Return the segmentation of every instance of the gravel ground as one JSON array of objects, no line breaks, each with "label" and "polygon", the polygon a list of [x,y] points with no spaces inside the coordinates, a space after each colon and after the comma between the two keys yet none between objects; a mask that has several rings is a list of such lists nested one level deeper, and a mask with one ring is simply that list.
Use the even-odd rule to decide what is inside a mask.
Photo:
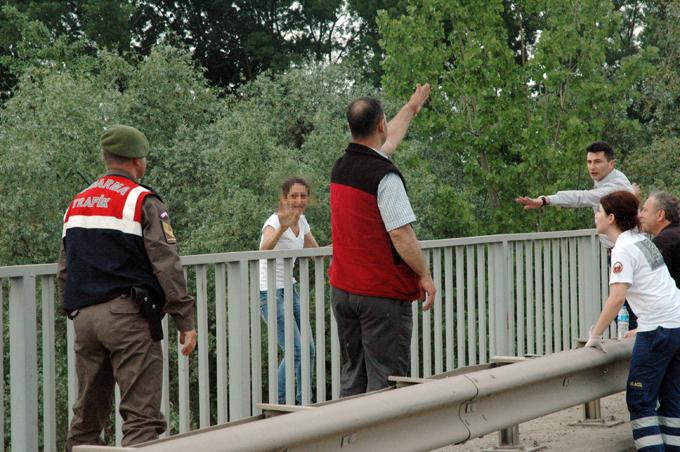
[{"label": "gravel ground", "polygon": [[[580,427],[567,425],[583,419],[583,408],[579,406],[570,408],[520,425],[520,443],[525,446],[544,446],[542,450],[572,452],[635,452],[625,401],[625,393],[622,392],[602,399],[601,404],[602,415],[607,419],[613,418],[626,421],[616,426],[608,428],[596,427]],[[483,437],[471,440],[461,445],[449,446],[435,452],[478,452],[498,445],[498,432]],[[505,451],[511,449],[501,449]]]}]

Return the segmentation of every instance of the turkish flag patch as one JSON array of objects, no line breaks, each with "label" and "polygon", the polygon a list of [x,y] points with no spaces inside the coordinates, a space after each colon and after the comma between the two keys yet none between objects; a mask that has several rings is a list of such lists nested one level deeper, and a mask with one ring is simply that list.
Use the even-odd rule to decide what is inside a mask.
[{"label": "turkish flag patch", "polygon": [[622,273],[621,272],[623,269],[623,265],[621,262],[615,262],[612,268],[614,274]]}]

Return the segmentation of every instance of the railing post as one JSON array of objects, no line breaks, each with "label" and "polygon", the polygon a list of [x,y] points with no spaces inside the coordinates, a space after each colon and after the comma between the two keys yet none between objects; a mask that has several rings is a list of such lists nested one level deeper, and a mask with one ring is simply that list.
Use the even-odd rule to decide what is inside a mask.
[{"label": "railing post", "polygon": [[67,342],[67,377],[68,423],[70,425],[73,415],[73,409],[78,391],[78,380],[75,368],[75,332],[72,320],[68,319],[66,320]]},{"label": "railing post", "polygon": [[251,349],[252,353],[251,360],[251,387],[252,389],[251,398],[252,415],[260,414],[261,410],[256,405],[262,402],[262,360],[261,351],[262,345],[261,340],[262,336],[261,329],[261,317],[259,275],[259,260],[248,261],[250,280],[250,288],[249,292],[250,298],[250,325]]},{"label": "railing post", "polygon": [[38,413],[37,360],[35,280],[34,276],[10,278],[9,309],[10,369],[11,403],[11,442],[12,450],[19,451],[31,451],[38,450]]},{"label": "railing post", "polygon": [[295,405],[296,395],[296,377],[294,355],[294,326],[295,322],[293,300],[293,260],[289,258],[284,259],[284,341],[283,345],[285,366],[284,365],[285,384],[284,386],[285,390],[284,395],[286,404],[291,405]]},{"label": "railing post", "polygon": [[208,282],[207,267],[203,265],[196,266],[196,328],[199,333],[197,341],[198,343],[198,369],[199,391],[199,424],[201,428],[210,426],[210,420],[209,355],[208,300]]},{"label": "railing post", "polygon": [[509,327],[509,307],[511,303],[511,283],[509,279],[510,253],[510,247],[506,240],[502,244],[494,246],[494,270],[495,276],[492,280],[494,281],[496,286],[494,290],[495,299],[493,301],[495,316],[494,322],[495,334],[494,355],[508,355],[512,353],[512,342],[515,339],[510,336]]},{"label": "railing post", "polygon": [[54,276],[44,276],[41,278],[42,324],[43,395],[43,449],[45,452],[56,451],[56,398],[55,345],[55,332],[54,323],[55,319],[54,306],[55,301],[54,280]]},{"label": "railing post", "polygon": [[227,296],[227,289],[225,269],[225,264],[221,263],[215,265],[215,300],[216,322],[216,368],[217,380],[216,384],[217,398],[217,420],[218,424],[224,423],[228,421],[228,369],[227,362],[228,358],[227,345],[228,324],[226,304]]},{"label": "railing post", "polygon": [[567,425],[571,426],[594,427],[609,428],[623,423],[625,421],[618,419],[618,420],[613,417],[609,419],[604,419],[602,415],[600,398],[586,402],[583,406],[583,411],[584,415],[582,420]]},{"label": "railing post", "polygon": [[325,280],[324,263],[323,258],[316,257],[314,260],[315,269],[314,273],[315,277],[314,285],[315,283],[316,329],[315,333],[316,341],[316,361],[317,403],[322,402],[326,400],[326,387],[325,383],[326,379],[325,354],[326,347],[325,336],[326,327],[325,318],[326,305],[325,300]]},{"label": "railing post", "polygon": [[499,431],[499,445],[494,447],[482,449],[483,452],[493,452],[516,451],[531,452],[544,449],[546,446],[539,445],[527,446],[520,444],[519,425],[514,425]]},{"label": "railing post", "polygon": [[239,261],[227,263],[228,281],[228,343],[229,357],[228,361],[229,383],[229,420],[231,421],[250,416],[250,352],[249,341],[248,296],[247,267],[246,262]]},{"label": "railing post", "polygon": [[599,288],[600,286],[599,268],[600,261],[598,249],[601,245],[597,234],[593,234],[590,238],[589,242],[588,265],[587,264],[588,271],[586,274],[587,280],[582,282],[586,284],[588,295],[586,302],[586,327],[589,329],[591,325],[595,324],[601,310],[602,302]]},{"label": "railing post", "polygon": [[[190,413],[190,371],[189,366],[190,364],[189,357],[182,355],[181,351],[181,347],[178,342],[176,352],[177,356],[178,406],[179,411],[178,416],[178,425],[179,433],[184,433],[190,430],[191,426]],[[188,281],[188,271],[186,266],[184,269],[185,280]],[[178,334],[176,341],[178,341],[179,335],[179,331]]]},{"label": "railing post", "polygon": [[[162,355],[163,359],[162,385],[161,400],[161,411],[167,420],[170,415],[170,397],[169,399],[170,390],[169,381],[170,383],[169,372],[169,339],[168,316],[165,316],[162,321],[163,336],[164,338],[161,342]],[[170,435],[170,424],[167,428],[160,436],[162,438]]]}]

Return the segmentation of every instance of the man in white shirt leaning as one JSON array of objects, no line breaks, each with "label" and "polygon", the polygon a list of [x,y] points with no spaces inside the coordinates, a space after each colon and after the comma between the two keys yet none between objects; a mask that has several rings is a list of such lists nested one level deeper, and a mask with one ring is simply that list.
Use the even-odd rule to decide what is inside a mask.
[{"label": "man in white shirt leaning", "polygon": [[616,161],[613,150],[609,144],[603,141],[597,141],[590,144],[587,148],[587,165],[589,174],[595,186],[589,190],[564,190],[548,196],[540,196],[536,198],[522,197],[515,198],[517,202],[524,205],[524,210],[536,209],[546,206],[557,206],[573,208],[590,208],[597,212],[601,198],[606,195],[615,191],[623,190],[635,193],[634,187],[623,173],[615,168]]},{"label": "man in white shirt leaning", "polygon": [[[571,208],[591,208],[595,215],[599,208],[601,198],[616,191],[628,191],[639,197],[639,187],[635,184],[631,184],[627,177],[620,171],[615,168],[616,159],[612,148],[606,141],[595,141],[586,148],[588,172],[593,181],[593,188],[589,190],[564,190],[548,196],[540,196],[536,198],[522,197],[516,198],[516,202],[523,204],[525,210],[537,209],[547,206],[557,206]],[[610,250],[614,244],[605,236],[601,234],[600,238],[601,244]],[[631,329],[635,329],[637,325],[635,315],[627,304],[626,305],[629,312]]]}]

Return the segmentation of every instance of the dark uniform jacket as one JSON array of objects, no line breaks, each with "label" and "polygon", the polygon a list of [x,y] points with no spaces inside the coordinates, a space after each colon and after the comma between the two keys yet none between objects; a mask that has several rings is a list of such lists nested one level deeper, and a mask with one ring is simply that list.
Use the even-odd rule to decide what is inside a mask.
[{"label": "dark uniform jacket", "polygon": [[61,298],[65,309],[68,313],[90,305],[106,302],[126,293],[134,286],[142,286],[165,301],[163,312],[171,314],[180,332],[194,329],[194,299],[187,294],[186,283],[168,213],[161,199],[153,191],[136,183],[128,174],[118,171],[109,171],[85,190],[77,195],[71,203],[64,219],[65,223],[58,269],[58,279]]}]

